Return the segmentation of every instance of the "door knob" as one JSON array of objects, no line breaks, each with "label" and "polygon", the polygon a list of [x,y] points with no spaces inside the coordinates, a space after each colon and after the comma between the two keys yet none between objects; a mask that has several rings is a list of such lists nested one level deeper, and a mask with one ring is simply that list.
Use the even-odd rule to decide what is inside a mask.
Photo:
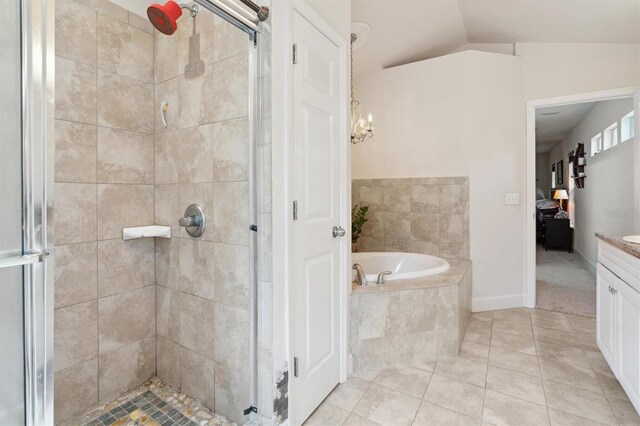
[{"label": "door knob", "polygon": [[342,227],[338,226],[334,226],[333,229],[333,237],[336,238],[345,236],[346,232]]}]

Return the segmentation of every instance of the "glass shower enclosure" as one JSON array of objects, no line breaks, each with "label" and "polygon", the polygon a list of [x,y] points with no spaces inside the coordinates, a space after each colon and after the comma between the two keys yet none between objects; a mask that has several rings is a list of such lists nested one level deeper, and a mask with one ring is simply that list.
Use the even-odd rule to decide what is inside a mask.
[{"label": "glass shower enclosure", "polygon": [[47,272],[53,266],[49,257],[50,231],[47,221],[49,202],[46,182],[50,180],[49,168],[50,151],[47,146],[50,138],[53,97],[53,58],[51,49],[53,33],[53,11],[51,3],[43,0],[6,2],[0,21],[0,90],[3,100],[0,113],[0,283],[2,290],[0,301],[0,340],[2,347],[0,354],[0,424],[49,424],[53,423],[52,406],[51,356],[52,352],[52,294]]}]

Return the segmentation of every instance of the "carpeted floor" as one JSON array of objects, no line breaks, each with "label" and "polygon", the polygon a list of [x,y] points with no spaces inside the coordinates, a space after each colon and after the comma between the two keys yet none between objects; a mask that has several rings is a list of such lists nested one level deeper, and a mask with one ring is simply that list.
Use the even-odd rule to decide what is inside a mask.
[{"label": "carpeted floor", "polygon": [[581,257],[576,253],[569,253],[565,251],[546,251],[538,245],[536,262],[537,294],[536,308],[596,318],[596,277],[585,265]]}]

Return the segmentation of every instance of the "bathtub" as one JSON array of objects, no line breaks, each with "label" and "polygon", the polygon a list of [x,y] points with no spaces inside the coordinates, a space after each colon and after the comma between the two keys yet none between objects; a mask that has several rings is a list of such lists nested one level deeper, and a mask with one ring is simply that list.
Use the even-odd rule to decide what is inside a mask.
[{"label": "bathtub", "polygon": [[[371,252],[367,253],[352,253],[352,264],[359,263],[363,268],[368,282],[375,283],[379,273],[390,270],[393,274],[385,276],[385,281],[402,280],[422,277],[440,274],[449,271],[450,265],[447,261],[439,257],[421,254],[398,252]],[[355,271],[353,277],[355,281]]]}]

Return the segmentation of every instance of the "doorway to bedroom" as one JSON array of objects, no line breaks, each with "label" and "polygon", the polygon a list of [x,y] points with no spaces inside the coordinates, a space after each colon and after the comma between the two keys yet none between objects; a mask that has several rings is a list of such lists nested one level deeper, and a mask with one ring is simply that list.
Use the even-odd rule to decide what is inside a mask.
[{"label": "doorway to bedroom", "polygon": [[596,318],[596,287],[597,241],[595,233],[618,234],[634,228],[636,219],[634,171],[635,154],[634,139],[635,120],[633,95],[545,105],[535,108],[535,308],[565,313],[571,323],[572,316]]}]

